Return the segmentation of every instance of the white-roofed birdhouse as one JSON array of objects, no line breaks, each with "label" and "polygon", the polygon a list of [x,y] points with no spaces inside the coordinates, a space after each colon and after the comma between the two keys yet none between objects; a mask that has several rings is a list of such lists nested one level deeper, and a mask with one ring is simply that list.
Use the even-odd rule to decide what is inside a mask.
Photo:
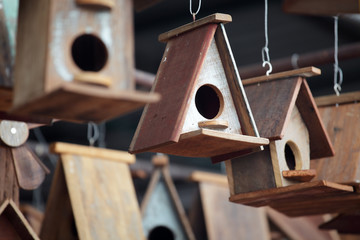
[{"label": "white-roofed birdhouse", "polygon": [[90,121],[103,121],[123,114],[142,106],[146,103],[157,101],[160,96],[135,91],[134,76],[133,41],[132,0],[36,0],[34,1],[20,1],[16,53],[15,86],[14,107],[13,112],[25,115],[40,115],[77,122]]},{"label": "white-roofed birdhouse", "polygon": [[231,16],[223,14],[215,14],[160,35],[159,39],[167,44],[155,81],[153,91],[160,93],[163,97],[158,103],[148,104],[144,111],[129,151],[135,153],[149,151],[191,157],[210,157],[217,161],[228,159],[256,149],[268,143],[267,139],[257,137],[256,126],[251,113],[232,54],[223,24],[232,20]]}]

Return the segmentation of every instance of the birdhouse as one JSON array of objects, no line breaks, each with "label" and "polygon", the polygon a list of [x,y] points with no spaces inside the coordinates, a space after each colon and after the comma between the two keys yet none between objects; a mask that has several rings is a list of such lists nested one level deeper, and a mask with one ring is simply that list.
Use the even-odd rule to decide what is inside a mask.
[{"label": "birdhouse", "polygon": [[132,154],[148,151],[191,157],[212,157],[214,161],[220,161],[252,151],[268,143],[267,139],[259,138],[246,97],[229,44],[223,24],[231,21],[231,16],[223,14],[215,14],[160,35],[159,40],[167,43],[155,80],[153,91],[160,93],[162,97],[160,101],[146,106],[129,150]]},{"label": "birdhouse", "polygon": [[13,201],[9,199],[3,201],[0,207],[0,235],[2,239],[13,240],[24,239],[35,240],[39,240],[39,238],[30,226],[21,212]]},{"label": "birdhouse", "polygon": [[[270,230],[267,219],[265,209],[258,209],[246,206],[236,205],[228,202],[228,197],[229,193],[227,177],[224,175],[195,171],[190,175],[190,180],[197,183],[196,191],[190,210],[189,217],[190,223],[193,228],[196,238],[197,239],[203,239],[214,240],[221,239],[225,240],[240,239],[269,239],[269,234]],[[247,227],[249,226],[257,226],[255,227]]]},{"label": "birdhouse", "polygon": [[140,92],[135,90],[133,71],[134,70],[133,45],[132,0],[126,0],[34,0],[30,5],[28,1],[20,1],[18,23],[14,96],[13,108],[12,112],[24,115],[37,115],[77,122],[92,121],[100,122],[126,113],[144,105],[148,102],[154,102],[159,99],[159,95]]},{"label": "birdhouse", "polygon": [[119,151],[102,149],[62,143],[54,143],[51,148],[52,152],[60,154],[60,159],[55,171],[53,181],[47,203],[43,224],[40,235],[42,239],[144,239],[140,213],[128,164],[134,163],[135,158],[127,153]]},{"label": "birdhouse", "polygon": [[149,240],[159,239],[176,240],[174,239],[194,240],[195,238],[176,190],[171,178],[168,167],[168,157],[164,155],[156,156],[152,160],[155,167],[148,187],[141,205],[142,220],[146,238]]}]

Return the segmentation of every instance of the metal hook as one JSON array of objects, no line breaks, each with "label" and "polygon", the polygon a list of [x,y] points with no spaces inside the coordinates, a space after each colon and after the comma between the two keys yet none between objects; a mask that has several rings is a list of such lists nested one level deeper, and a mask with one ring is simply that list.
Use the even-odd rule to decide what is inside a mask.
[{"label": "metal hook", "polygon": [[262,65],[264,68],[267,64],[269,68],[266,72],[266,75],[269,76],[269,75],[272,71],[272,64],[268,61],[264,61]]},{"label": "metal hook", "polygon": [[195,13],[194,11],[193,13],[192,8],[192,0],[190,0],[190,14],[192,15],[193,19],[193,21],[195,21],[195,17],[198,13],[200,11],[201,5],[201,0],[199,0],[198,8]]},{"label": "metal hook", "polygon": [[90,122],[88,123],[87,136],[90,146],[94,146],[94,143],[98,140],[99,136],[99,130],[98,125],[93,122]]}]

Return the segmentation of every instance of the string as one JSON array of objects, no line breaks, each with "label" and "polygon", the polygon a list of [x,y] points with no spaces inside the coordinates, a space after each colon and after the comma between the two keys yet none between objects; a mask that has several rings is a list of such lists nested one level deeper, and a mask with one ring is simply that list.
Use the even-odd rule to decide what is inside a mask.
[{"label": "string", "polygon": [[197,8],[196,12],[193,12],[192,7],[192,0],[190,0],[190,6],[189,8],[191,16],[192,14],[193,20],[194,22],[196,18],[194,17],[199,13],[201,6],[201,0],[199,0],[198,8]]},{"label": "string", "polygon": [[[334,87],[333,87],[336,94],[338,96],[340,95],[341,87],[343,80],[343,74],[342,70],[339,66],[338,59],[338,16],[334,16]],[[338,78],[339,76],[339,80]]]},{"label": "string", "polygon": [[99,136],[99,129],[98,125],[93,122],[90,122],[88,123],[87,136],[90,146],[94,146],[95,142],[98,140]]},{"label": "string", "polygon": [[265,23],[264,21],[265,29],[265,45],[262,49],[262,59],[263,63],[262,66],[264,67],[267,65],[269,68],[267,72],[266,73],[267,77],[272,71],[272,66],[270,62],[269,50],[268,45],[268,0],[265,0]]}]

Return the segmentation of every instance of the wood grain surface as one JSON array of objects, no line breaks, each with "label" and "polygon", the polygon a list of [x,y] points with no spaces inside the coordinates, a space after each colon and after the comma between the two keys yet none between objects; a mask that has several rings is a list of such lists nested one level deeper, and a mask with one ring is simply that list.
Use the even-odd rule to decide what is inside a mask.
[{"label": "wood grain surface", "polygon": [[2,202],[7,199],[11,199],[17,204],[19,204],[19,186],[16,175],[15,168],[12,158],[11,149],[8,147],[1,145],[0,146],[0,202]]}]

